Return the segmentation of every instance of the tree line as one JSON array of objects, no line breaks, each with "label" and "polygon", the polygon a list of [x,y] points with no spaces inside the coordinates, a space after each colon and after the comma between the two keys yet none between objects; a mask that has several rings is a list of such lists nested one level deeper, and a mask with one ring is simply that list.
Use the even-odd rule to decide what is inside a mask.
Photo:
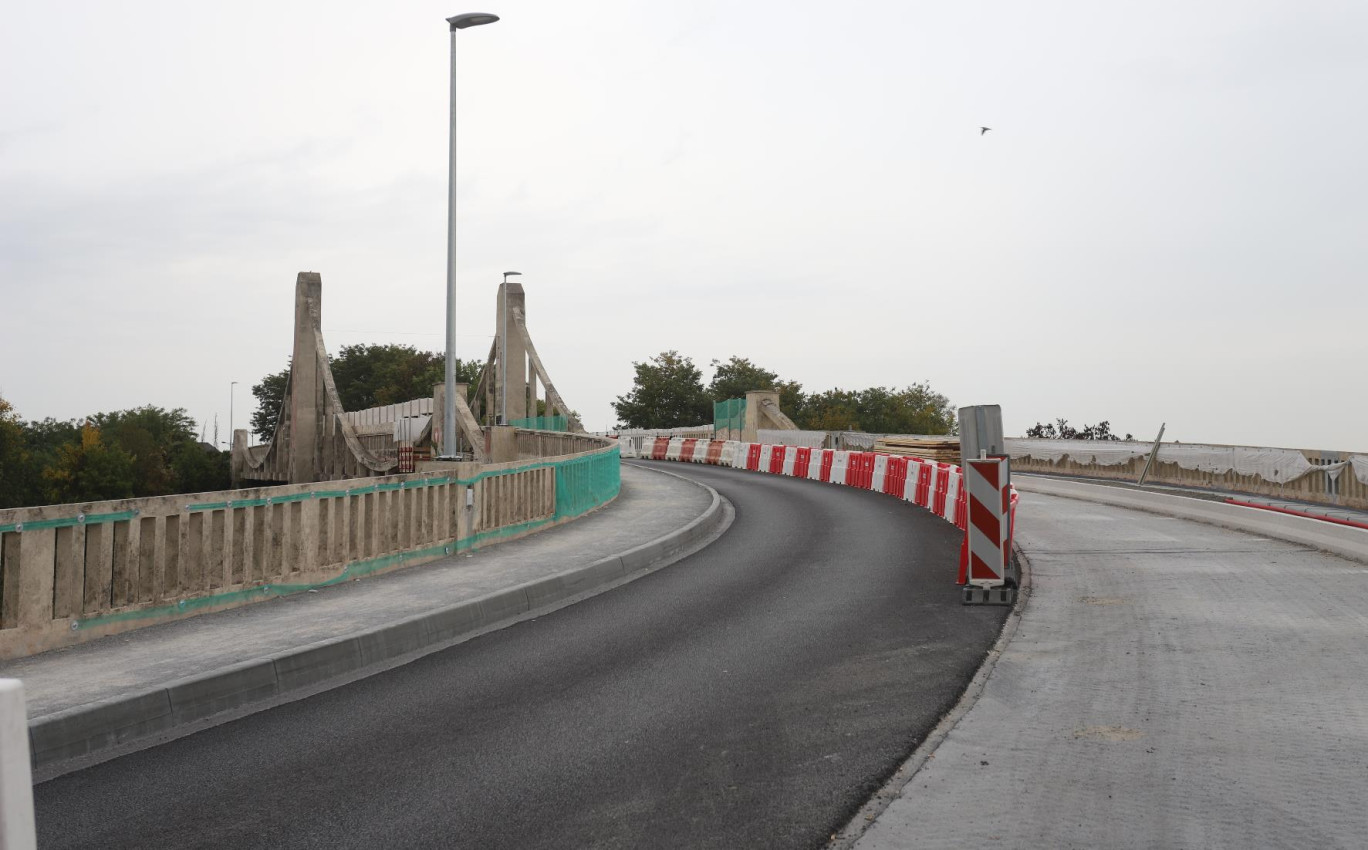
[{"label": "tree line", "polygon": [[1112,433],[1109,420],[1104,420],[1094,425],[1084,425],[1079,428],[1072,427],[1065,418],[1057,418],[1054,423],[1039,423],[1027,429],[1026,436],[1032,438],[1110,441],[1133,440],[1133,434],[1127,433],[1122,437]]},{"label": "tree line", "polygon": [[780,408],[802,430],[854,430],[872,433],[952,434],[957,426],[956,412],[947,397],[934,391],[927,382],[913,383],[902,388],[877,386],[858,390],[834,389],[806,394],[799,382],[780,379],[778,374],[735,354],[725,361],[712,360],[713,377],[705,387],[701,371],[690,358],[671,349],[634,365],[634,380],[631,390],[613,401],[619,427],[661,429],[713,423],[713,403],[746,396],[746,391],[773,390],[780,394]]},{"label": "tree line", "polygon": [[227,489],[230,485],[229,454],[197,439],[193,421],[183,408],[167,410],[152,405],[65,421],[49,418],[25,422],[5,399],[0,396],[0,508],[108,500]]}]

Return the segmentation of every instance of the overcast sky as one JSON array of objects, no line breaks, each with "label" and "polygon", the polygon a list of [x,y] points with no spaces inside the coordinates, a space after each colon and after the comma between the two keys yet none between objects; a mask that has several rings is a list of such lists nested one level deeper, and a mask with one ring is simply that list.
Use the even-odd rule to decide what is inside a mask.
[{"label": "overcast sky", "polygon": [[236,423],[242,428],[254,404],[249,387],[289,358],[295,273],[322,273],[327,346],[396,342],[436,351],[443,347],[449,47],[445,17],[464,11],[496,12],[503,21],[459,33],[459,357],[483,359],[491,342],[500,272],[523,271],[532,336],[561,393],[593,430],[615,421],[609,402],[632,387],[632,363],[673,347],[699,364],[740,354],[814,391],[927,381],[956,404],[1001,403],[1009,433],[1060,416],[1152,438],[1162,420],[1179,440],[1368,451],[1368,279],[1368,3],[1345,2],[810,2],[806,0],[497,2],[462,8],[430,2],[126,2],[5,3],[0,52],[0,391],[25,418],[69,417],[148,404],[182,408],[228,433],[230,382],[237,381]]}]

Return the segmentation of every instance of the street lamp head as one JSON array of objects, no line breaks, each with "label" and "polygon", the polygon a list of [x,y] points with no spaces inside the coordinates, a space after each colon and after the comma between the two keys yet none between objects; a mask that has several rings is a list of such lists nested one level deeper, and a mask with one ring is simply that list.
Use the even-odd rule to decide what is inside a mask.
[{"label": "street lamp head", "polygon": [[465,13],[446,19],[450,25],[452,31],[465,28],[493,23],[500,19],[497,15],[485,13]]},{"label": "street lamp head", "polygon": [[507,271],[503,273],[504,279],[505,284],[510,276],[521,276],[521,273],[516,271]]}]

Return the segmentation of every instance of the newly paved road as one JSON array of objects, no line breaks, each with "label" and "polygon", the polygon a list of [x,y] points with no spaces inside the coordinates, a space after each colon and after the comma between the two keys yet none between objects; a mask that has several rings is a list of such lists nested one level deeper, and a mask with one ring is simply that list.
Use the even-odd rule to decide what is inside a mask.
[{"label": "newly paved road", "polygon": [[953,580],[959,537],[953,527],[909,504],[879,494],[775,476],[673,464],[660,467],[708,482],[735,505],[736,522],[716,543],[684,561],[610,592],[356,683],[42,784],[34,790],[43,847],[644,847],[819,847],[864,802],[954,702],[998,633],[1006,609],[961,607]]},{"label": "newly paved road", "polygon": [[1024,492],[1018,512],[1018,540],[1031,562],[1032,593],[1019,624],[975,704],[856,846],[860,850],[907,848],[1141,848],[1368,847],[1368,679],[1360,659],[1368,638],[1368,567],[1284,541],[1093,503]]}]

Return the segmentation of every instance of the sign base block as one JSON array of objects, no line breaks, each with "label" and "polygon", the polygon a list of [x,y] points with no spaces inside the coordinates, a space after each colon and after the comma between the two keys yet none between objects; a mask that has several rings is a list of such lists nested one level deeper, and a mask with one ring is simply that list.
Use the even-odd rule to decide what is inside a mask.
[{"label": "sign base block", "polygon": [[962,605],[1014,605],[1017,598],[1017,588],[1012,586],[1004,586],[989,588],[967,585],[962,588]]}]

